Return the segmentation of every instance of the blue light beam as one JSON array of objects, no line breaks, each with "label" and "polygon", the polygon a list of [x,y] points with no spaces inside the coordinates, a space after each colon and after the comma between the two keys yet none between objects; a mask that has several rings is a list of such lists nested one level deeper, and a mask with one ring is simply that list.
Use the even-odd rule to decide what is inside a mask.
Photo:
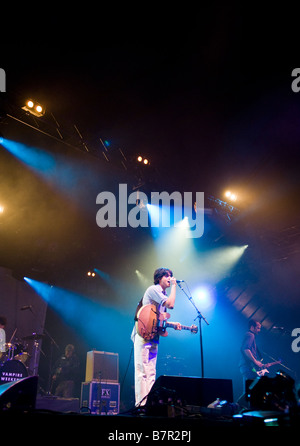
[{"label": "blue light beam", "polygon": [[[24,279],[35,291],[40,296],[47,302],[49,306],[61,316],[63,320],[87,341],[93,348],[100,347],[112,351],[118,351],[120,348],[120,339],[124,339],[124,333],[128,332],[128,340],[130,335],[131,325],[117,309],[107,307],[84,296],[25,277]],[[113,332],[113,336],[108,335]]]}]

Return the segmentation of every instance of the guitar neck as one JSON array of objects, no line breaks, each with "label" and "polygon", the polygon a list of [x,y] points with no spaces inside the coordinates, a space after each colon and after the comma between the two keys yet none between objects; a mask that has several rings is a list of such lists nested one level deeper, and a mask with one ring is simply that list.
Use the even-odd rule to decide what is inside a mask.
[{"label": "guitar neck", "polygon": [[[166,327],[168,327],[175,328],[175,327],[177,324],[171,322],[167,322],[165,323]],[[190,326],[182,325],[181,324],[181,329],[186,330],[191,330],[191,327]]]},{"label": "guitar neck", "polygon": [[263,364],[261,368],[256,368],[258,367],[253,368],[255,369],[255,371],[264,369],[268,369],[268,368],[277,364],[279,364],[282,362],[280,361],[274,361],[274,362]]},{"label": "guitar neck", "polygon": [[266,368],[267,368],[277,364],[279,364],[282,362],[280,361],[276,361],[262,365]]}]

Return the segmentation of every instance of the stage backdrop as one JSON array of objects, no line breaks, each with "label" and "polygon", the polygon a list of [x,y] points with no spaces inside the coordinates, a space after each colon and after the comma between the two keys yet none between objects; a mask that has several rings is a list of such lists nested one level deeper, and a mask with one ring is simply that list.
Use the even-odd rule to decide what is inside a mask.
[{"label": "stage backdrop", "polygon": [[[44,327],[47,305],[34,291],[25,281],[14,278],[10,270],[0,267],[0,315],[7,317],[6,336],[6,342],[10,342],[16,345],[18,350],[23,346],[23,350],[28,353],[27,360],[25,364],[28,368],[29,375],[37,374],[40,354],[43,354],[42,349],[42,340],[45,338]],[[21,360],[25,360],[24,356]]]}]

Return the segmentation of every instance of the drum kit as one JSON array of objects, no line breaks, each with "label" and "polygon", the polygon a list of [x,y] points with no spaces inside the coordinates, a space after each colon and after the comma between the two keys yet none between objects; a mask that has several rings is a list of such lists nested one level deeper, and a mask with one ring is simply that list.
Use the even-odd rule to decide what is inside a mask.
[{"label": "drum kit", "polygon": [[[9,382],[24,378],[30,375],[38,375],[38,359],[40,348],[40,341],[44,335],[34,333],[20,339],[16,339],[14,343],[10,342],[5,344],[6,350],[2,355],[0,361],[0,385]],[[32,354],[29,354],[29,342],[33,340]],[[32,368],[32,363],[31,358],[33,358],[33,367],[31,371],[29,368],[29,362]]]}]

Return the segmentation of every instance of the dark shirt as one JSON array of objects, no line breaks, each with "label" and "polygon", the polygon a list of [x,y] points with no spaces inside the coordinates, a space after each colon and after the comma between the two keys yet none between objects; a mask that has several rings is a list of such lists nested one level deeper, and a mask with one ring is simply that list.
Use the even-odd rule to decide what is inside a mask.
[{"label": "dark shirt", "polygon": [[252,361],[245,355],[244,350],[245,350],[249,349],[253,356],[256,360],[259,360],[259,351],[256,344],[255,334],[253,332],[249,331],[245,334],[242,344],[241,349],[241,357],[239,365],[241,367],[246,367],[253,368],[254,365]]},{"label": "dark shirt", "polygon": [[75,380],[78,378],[79,366],[79,361],[76,355],[74,353],[72,356],[68,358],[64,355],[56,362],[55,366],[55,370],[57,377],[57,379],[59,382],[67,380]]}]

